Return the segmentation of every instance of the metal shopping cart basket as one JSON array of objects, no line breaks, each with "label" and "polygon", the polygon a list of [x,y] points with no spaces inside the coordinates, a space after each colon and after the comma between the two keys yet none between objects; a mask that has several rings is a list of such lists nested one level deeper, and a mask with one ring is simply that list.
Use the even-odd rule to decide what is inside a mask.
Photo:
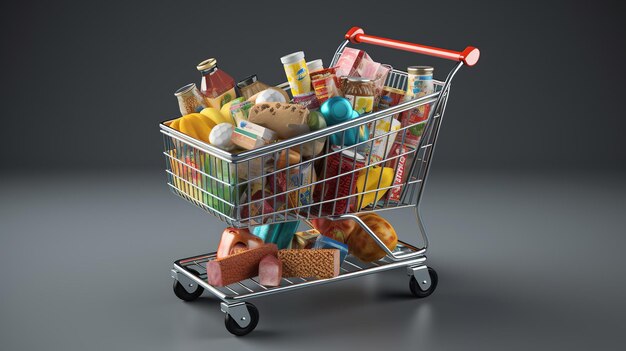
[{"label": "metal shopping cart basket", "polygon": [[[375,262],[365,263],[350,255],[342,262],[340,275],[329,279],[295,278],[283,278],[281,286],[273,287],[261,285],[256,277],[222,287],[213,286],[207,283],[206,263],[216,258],[216,252],[177,260],[171,270],[176,295],[186,301],[195,300],[205,289],[222,300],[221,309],[226,315],[226,327],[234,335],[245,335],[256,327],[259,316],[257,309],[248,300],[258,297],[341,280],[405,266],[410,277],[410,290],[418,297],[426,297],[436,289],[438,277],[434,270],[426,265],[427,237],[419,212],[419,206],[431,163],[434,149],[449,95],[452,79],[463,65],[472,66],[479,60],[479,50],[470,46],[458,52],[368,35],[361,28],[353,27],[346,34],[334,55],[330,67],[334,66],[348,43],[367,43],[457,61],[444,82],[435,80],[434,93],[327,128],[244,152],[232,154],[190,137],[170,127],[171,120],[159,124],[164,137],[166,169],[168,184],[173,192],[233,227],[251,227],[262,224],[275,224],[298,220],[324,218],[333,220],[353,219],[386,253],[385,257]],[[392,252],[356,214],[412,207],[417,223],[417,234],[422,244],[419,248],[401,240]],[[428,119],[352,144],[343,143],[350,129],[383,123],[399,113],[420,107],[428,107]],[[357,176],[369,168],[383,165],[392,165],[396,180],[389,186],[381,186],[382,171],[372,191],[354,186]],[[387,147],[389,138],[395,138],[401,146],[381,159],[374,159],[370,156],[363,160],[350,162],[349,156],[357,157],[361,150],[382,142]],[[402,90],[406,89],[408,73],[392,69],[384,85]],[[276,179],[288,172],[308,179],[301,180],[300,186],[285,188],[276,187]],[[407,132],[412,128],[420,128],[422,133],[418,143],[412,146],[406,146]],[[290,150],[298,151],[301,156],[310,155],[290,164],[285,154]],[[332,136],[339,141],[339,146],[332,147],[326,140]],[[373,193],[376,200],[369,204],[363,204],[363,199]],[[330,164],[332,159],[349,164],[348,168]],[[309,151],[317,145],[324,147],[325,151],[318,154]],[[253,193],[252,188],[264,189],[273,186],[274,192],[261,191]],[[301,195],[308,192],[310,201],[298,201]],[[287,164],[278,168],[281,153]],[[323,170],[315,177],[312,167]],[[398,196],[377,196],[384,192]],[[288,83],[278,85],[288,91]],[[399,170],[400,160],[404,162],[404,169]],[[347,193],[343,190],[346,186],[351,192]]]}]

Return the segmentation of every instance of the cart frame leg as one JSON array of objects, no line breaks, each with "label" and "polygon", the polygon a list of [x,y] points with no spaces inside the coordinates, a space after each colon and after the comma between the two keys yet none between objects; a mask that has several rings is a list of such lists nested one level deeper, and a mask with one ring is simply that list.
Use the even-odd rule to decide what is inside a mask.
[{"label": "cart frame leg", "polygon": [[199,286],[197,283],[187,276],[186,275],[179,272],[175,269],[171,269],[171,277],[180,283],[186,291],[190,293],[194,293]]},{"label": "cart frame leg", "polygon": [[418,266],[411,266],[407,267],[407,272],[408,276],[413,275],[418,283],[421,290],[426,291],[429,289],[432,283],[431,278],[429,274],[427,265],[422,265]]},{"label": "cart frame leg", "polygon": [[245,302],[240,302],[229,304],[225,302],[221,302],[220,307],[221,311],[231,316],[240,327],[244,328],[248,326],[251,321],[251,317],[248,309]]}]

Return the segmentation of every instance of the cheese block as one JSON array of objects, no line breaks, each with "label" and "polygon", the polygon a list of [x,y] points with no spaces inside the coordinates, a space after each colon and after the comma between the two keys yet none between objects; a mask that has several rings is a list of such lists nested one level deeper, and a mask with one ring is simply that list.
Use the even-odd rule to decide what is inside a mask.
[{"label": "cheese block", "polygon": [[283,277],[313,277],[317,279],[323,279],[335,277],[339,275],[340,267],[340,251],[336,249],[284,249],[278,251],[278,257],[281,261],[283,265],[282,270]]},{"label": "cheese block", "polygon": [[207,279],[209,284],[215,286],[224,286],[246,279],[258,276],[259,264],[262,258],[268,255],[272,255],[276,256],[278,250],[276,244],[266,244],[257,248],[247,250],[236,253],[221,259],[208,261],[206,266],[207,272]]}]

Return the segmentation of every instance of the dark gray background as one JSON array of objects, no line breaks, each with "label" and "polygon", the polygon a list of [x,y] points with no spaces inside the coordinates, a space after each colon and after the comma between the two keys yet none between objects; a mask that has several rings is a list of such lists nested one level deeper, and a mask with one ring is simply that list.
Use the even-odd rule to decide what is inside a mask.
[{"label": "dark gray background", "polygon": [[[1,6],[1,43],[3,75],[0,93],[4,118],[0,166],[4,169],[161,167],[156,123],[179,114],[173,91],[186,83],[200,81],[194,65],[208,57],[217,57],[220,67],[239,79],[255,72],[265,82],[276,84],[285,80],[279,58],[284,54],[303,49],[308,59],[323,58],[327,64],[344,33],[355,24],[372,34],[458,50],[472,44],[482,50],[480,65],[460,72],[449,107],[450,120],[439,144],[439,167],[586,168],[623,168],[625,159],[623,131],[626,125],[619,102],[626,71],[622,63],[624,30],[618,1],[451,1],[373,2],[321,1],[303,6],[294,2],[182,1],[30,2],[3,2]],[[440,79],[452,63],[364,45],[374,58],[400,68],[415,64],[435,64]]]},{"label": "dark gray background", "polygon": [[[622,13],[619,1],[463,1],[260,3],[179,0],[173,1],[66,2],[1,2],[0,7],[0,97],[3,126],[0,135],[0,350],[206,350],[347,349],[510,350],[549,349],[621,349],[626,295],[623,216],[626,212],[625,151],[622,86],[625,76]],[[479,65],[460,71],[453,88],[422,209],[432,245],[428,262],[440,272],[439,288],[429,299],[411,299],[406,277],[401,270],[256,300],[262,318],[256,331],[244,338],[233,338],[224,328],[218,301],[206,295],[195,303],[185,304],[172,295],[169,271],[173,260],[215,250],[224,224],[170,194],[165,183],[158,122],[179,114],[173,90],[200,77],[194,66],[205,57],[217,56],[221,67],[238,79],[255,72],[268,84],[284,81],[280,55],[303,49],[309,59],[323,58],[327,64],[347,28],[357,24],[372,34],[459,50],[470,44],[482,49]],[[374,58],[400,68],[416,64],[434,64],[440,79],[452,63],[364,45]],[[402,238],[413,242],[414,225],[402,212],[388,217]]]}]

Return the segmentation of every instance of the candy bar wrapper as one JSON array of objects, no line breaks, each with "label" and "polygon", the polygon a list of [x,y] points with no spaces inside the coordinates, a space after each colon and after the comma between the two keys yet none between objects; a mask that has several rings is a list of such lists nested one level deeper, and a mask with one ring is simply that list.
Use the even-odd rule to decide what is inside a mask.
[{"label": "candy bar wrapper", "polygon": [[295,233],[291,247],[295,249],[312,249],[318,237],[321,235],[319,231],[315,229],[311,229],[309,230]]},{"label": "candy bar wrapper", "polygon": [[[402,192],[403,186],[397,186],[406,182],[406,181],[411,163],[409,159],[411,149],[408,147],[397,142],[393,144],[389,157],[390,158],[394,158],[387,162],[386,167],[392,167],[395,171],[394,179],[392,184],[393,188],[390,189],[387,195],[389,201],[399,203]],[[396,156],[401,155],[403,156],[396,157]]]}]

